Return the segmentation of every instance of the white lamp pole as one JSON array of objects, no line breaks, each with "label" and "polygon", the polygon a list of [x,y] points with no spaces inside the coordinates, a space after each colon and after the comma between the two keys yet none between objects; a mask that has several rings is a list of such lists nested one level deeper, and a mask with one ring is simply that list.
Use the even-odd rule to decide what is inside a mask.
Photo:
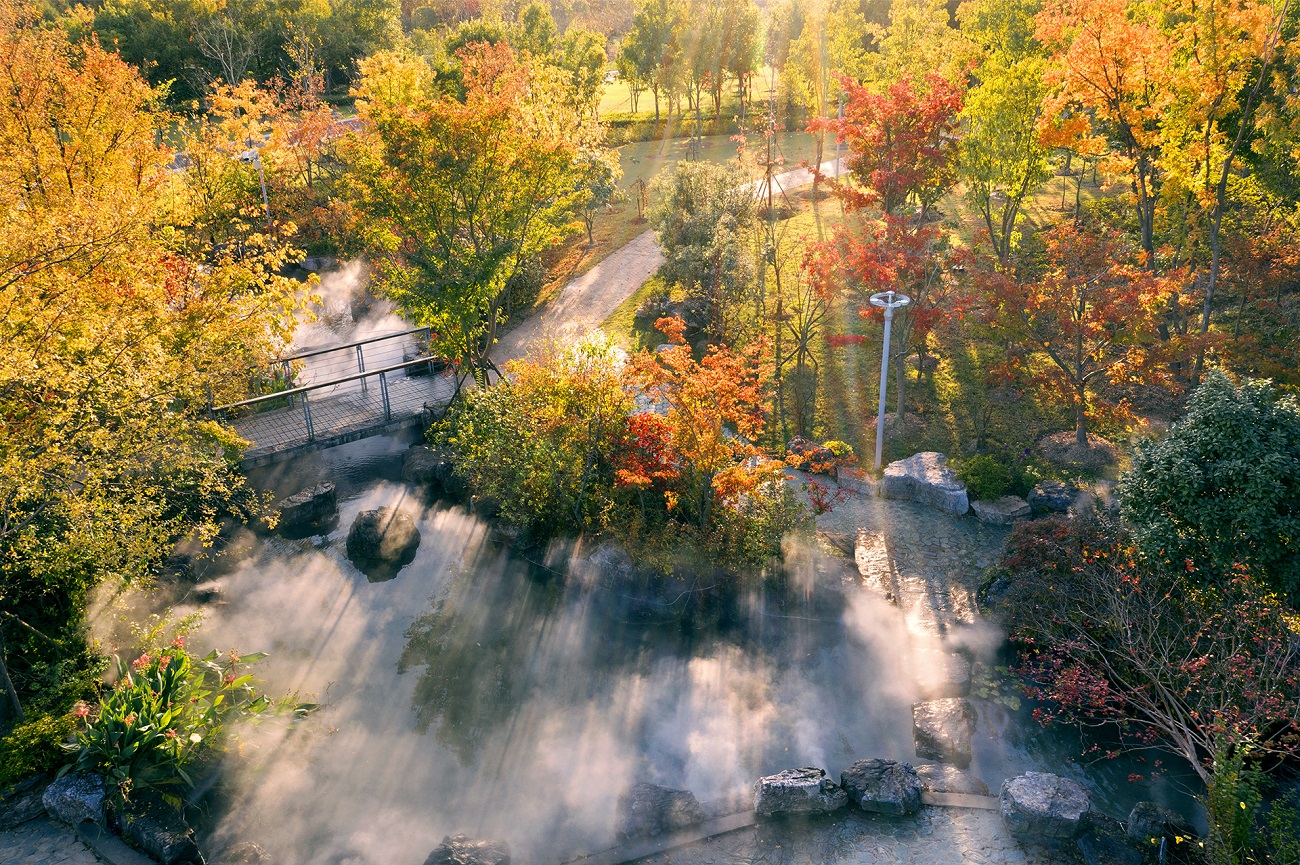
[{"label": "white lamp pole", "polygon": [[891,291],[871,295],[870,304],[884,309],[884,334],[882,352],[882,366],[879,397],[875,452],[875,466],[877,470],[881,467],[883,442],[883,427],[885,410],[891,327],[895,308],[904,307],[910,303],[910,297]]}]

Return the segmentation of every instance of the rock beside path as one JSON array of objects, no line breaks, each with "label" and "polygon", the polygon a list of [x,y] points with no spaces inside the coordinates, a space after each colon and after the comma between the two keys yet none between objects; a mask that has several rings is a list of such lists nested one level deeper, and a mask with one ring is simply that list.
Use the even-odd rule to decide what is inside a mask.
[{"label": "rock beside path", "polygon": [[923,763],[914,766],[923,790],[941,793],[952,793],[983,796],[988,796],[990,792],[987,784],[983,781],[967,772],[950,765],[938,763]]},{"label": "rock beside path", "polygon": [[462,833],[454,836],[446,836],[438,847],[433,850],[425,860],[424,865],[510,865],[511,861],[509,847],[505,842],[472,839]]},{"label": "rock beside path", "polygon": [[375,563],[392,564],[409,560],[414,554],[421,540],[420,532],[409,514],[396,508],[386,506],[376,509],[359,513],[351,525],[346,542],[346,549],[349,559],[359,565]]},{"label": "rock beside path", "polygon": [[841,774],[841,785],[848,798],[859,806],[862,810],[897,816],[915,813],[920,808],[922,783],[911,764],[872,758],[857,761]]},{"label": "rock beside path", "polygon": [[672,789],[648,783],[636,783],[619,798],[617,808],[617,833],[621,839],[655,836],[680,830],[704,821],[708,816],[694,795],[690,791]]},{"label": "rock beside path", "polygon": [[956,473],[949,465],[945,455],[935,452],[922,452],[888,465],[879,484],[879,493],[882,498],[914,501],[928,505],[946,513],[957,516],[965,514],[969,509],[966,487],[958,478]]},{"label": "rock beside path", "polygon": [[1007,495],[991,501],[975,501],[970,503],[970,508],[980,522],[992,525],[1010,525],[1017,521],[1030,519],[1032,515],[1032,508],[1026,500],[1016,496]]},{"label": "rock beside path", "polygon": [[101,777],[93,773],[70,773],[52,782],[43,792],[42,803],[49,814],[62,822],[75,826],[82,822],[87,821],[102,825],[105,817],[106,788]]},{"label": "rock beside path", "polygon": [[971,739],[975,718],[974,711],[967,700],[959,698],[946,698],[916,703],[913,707],[913,729],[916,753],[918,757],[951,763],[961,768],[967,767],[971,760]]},{"label": "rock beside path", "polygon": [[819,768],[800,768],[787,770],[760,779],[755,785],[755,812],[764,817],[779,814],[799,814],[828,813],[844,807],[848,800],[846,792],[827,777],[825,771]]},{"label": "rock beside path", "polygon": [[1027,498],[1029,504],[1035,514],[1056,513],[1068,513],[1078,495],[1078,489],[1072,485],[1060,481],[1046,480],[1038,483],[1030,491]]},{"label": "rock beside path", "polygon": [[1019,837],[1033,839],[1073,839],[1081,833],[1090,808],[1089,796],[1084,788],[1075,781],[1047,773],[1029,772],[1003,782],[1000,795],[1002,816],[1011,833]]},{"label": "rock beside path", "polygon": [[28,821],[47,813],[42,800],[44,793],[50,782],[49,775],[35,775],[21,782],[6,796],[0,799],[0,831],[8,831]]},{"label": "rock beside path", "polygon": [[135,798],[128,811],[120,821],[122,834],[138,848],[148,854],[163,865],[176,865],[180,863],[203,863],[204,859],[198,848],[193,830],[189,827],[180,813],[157,797],[148,795]]},{"label": "rock beside path", "polygon": [[275,508],[280,514],[277,528],[281,533],[292,535],[328,525],[338,516],[337,495],[335,485],[331,482],[326,481],[287,497],[276,503]]}]

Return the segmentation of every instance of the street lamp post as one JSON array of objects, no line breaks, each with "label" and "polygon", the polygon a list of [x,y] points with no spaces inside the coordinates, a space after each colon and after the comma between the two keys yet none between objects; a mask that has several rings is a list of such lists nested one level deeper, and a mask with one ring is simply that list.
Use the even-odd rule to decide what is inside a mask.
[{"label": "street lamp post", "polygon": [[258,171],[261,190],[266,220],[267,234],[271,234],[271,218],[269,210],[269,200],[264,175],[262,161],[260,157],[260,148],[253,146],[251,139],[247,142],[250,149],[240,154],[238,158],[242,162],[254,164]]},{"label": "street lamp post", "polygon": [[883,429],[885,409],[891,326],[895,309],[910,304],[910,297],[891,291],[871,295],[870,304],[884,309],[884,332],[882,352],[882,362],[878,409],[875,451],[875,466],[877,470],[881,467],[883,442]]}]

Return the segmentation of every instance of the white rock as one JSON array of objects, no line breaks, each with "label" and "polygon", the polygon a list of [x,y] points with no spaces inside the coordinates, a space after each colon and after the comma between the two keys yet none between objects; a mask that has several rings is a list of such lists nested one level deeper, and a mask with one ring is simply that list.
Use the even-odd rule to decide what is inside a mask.
[{"label": "white rock", "polygon": [[1032,508],[1027,501],[1017,496],[1004,496],[995,500],[989,501],[974,501],[970,503],[970,508],[981,522],[988,524],[1001,525],[1009,525],[1017,521],[1032,518]]},{"label": "white rock", "polygon": [[921,452],[905,459],[890,463],[885,470],[879,486],[879,493],[882,498],[915,501],[956,516],[964,515],[969,509],[966,487],[957,477],[956,473],[948,464],[946,456],[936,452]]}]

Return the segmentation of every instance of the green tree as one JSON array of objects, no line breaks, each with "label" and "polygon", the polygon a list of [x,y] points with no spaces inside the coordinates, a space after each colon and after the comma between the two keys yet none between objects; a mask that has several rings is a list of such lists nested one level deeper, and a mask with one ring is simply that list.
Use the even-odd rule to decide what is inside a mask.
[{"label": "green tree", "polygon": [[959,173],[966,183],[968,199],[983,217],[996,257],[1005,266],[1018,237],[1016,230],[1024,200],[1051,177],[1047,149],[1041,142],[1039,123],[1048,89],[1044,76],[1047,64],[1043,51],[1033,37],[1036,0],[973,0],[960,6],[963,32],[977,43],[984,55],[974,74],[979,83],[968,92],[961,117],[967,129],[963,139]]},{"label": "green tree", "polygon": [[652,207],[648,216],[667,259],[660,271],[668,282],[684,287],[691,296],[709,305],[710,336],[719,343],[738,334],[737,314],[753,284],[754,268],[750,238],[756,214],[753,186],[738,165],[680,161],[671,172],[660,173],[652,183]]},{"label": "green tree", "polygon": [[605,68],[607,63],[606,37],[587,28],[571,27],[560,40],[555,53],[554,62],[569,75],[569,89],[575,109],[595,116],[598,110]]},{"label": "green tree", "polygon": [[1226,574],[1235,562],[1247,565],[1293,597],[1300,596],[1300,405],[1294,396],[1282,396],[1267,382],[1249,380],[1237,386],[1218,371],[1210,373],[1189,400],[1188,412],[1161,440],[1138,447],[1131,471],[1122,478],[1118,490],[1123,515],[1132,524],[1139,546],[1156,560],[1182,566],[1185,561],[1209,575]]},{"label": "green tree", "polygon": [[578,167],[581,179],[582,196],[580,202],[580,213],[587,232],[589,245],[594,245],[593,229],[596,214],[607,207],[620,196],[619,183],[622,178],[622,170],[615,151],[601,148],[584,147],[578,157]]},{"label": "green tree", "polygon": [[678,86],[682,52],[680,41],[685,12],[681,0],[640,0],[631,29],[625,39],[630,57],[638,60],[641,80],[646,81],[654,99],[656,122],[660,119],[660,96],[671,98]]},{"label": "green tree", "polygon": [[160,96],[119,58],[90,43],[72,46],[61,30],[47,28],[25,7],[7,0],[0,4],[0,73],[10,85],[0,103],[0,200],[0,339],[6,350],[0,373],[0,612],[12,680],[19,696],[34,714],[63,712],[92,685],[98,666],[84,639],[84,612],[88,593],[103,580],[146,580],[183,535],[212,539],[224,517],[245,518],[259,508],[233,461],[240,444],[234,434],[205,418],[208,397],[243,396],[246,371],[283,343],[300,284],[275,276],[296,252],[283,243],[261,243],[248,260],[236,243],[202,259],[192,258],[185,199],[171,194],[170,154],[158,146],[169,119],[160,109]]},{"label": "green tree", "polygon": [[538,58],[548,58],[555,47],[557,28],[549,8],[541,3],[533,1],[524,7],[519,14],[516,34],[511,42],[520,53],[527,52]]},{"label": "green tree", "polygon": [[582,146],[594,143],[598,130],[586,115],[573,111],[557,69],[520,60],[508,44],[472,43],[458,53],[463,94],[439,94],[431,69],[420,58],[382,53],[362,63],[362,79],[355,95],[369,131],[355,140],[353,197],[362,216],[364,238],[379,260],[378,288],[397,302],[404,314],[438,334],[439,351],[456,360],[465,374],[479,374],[492,367],[489,356],[503,313],[507,284],[526,262],[576,229],[574,218],[583,194],[577,158]]}]

